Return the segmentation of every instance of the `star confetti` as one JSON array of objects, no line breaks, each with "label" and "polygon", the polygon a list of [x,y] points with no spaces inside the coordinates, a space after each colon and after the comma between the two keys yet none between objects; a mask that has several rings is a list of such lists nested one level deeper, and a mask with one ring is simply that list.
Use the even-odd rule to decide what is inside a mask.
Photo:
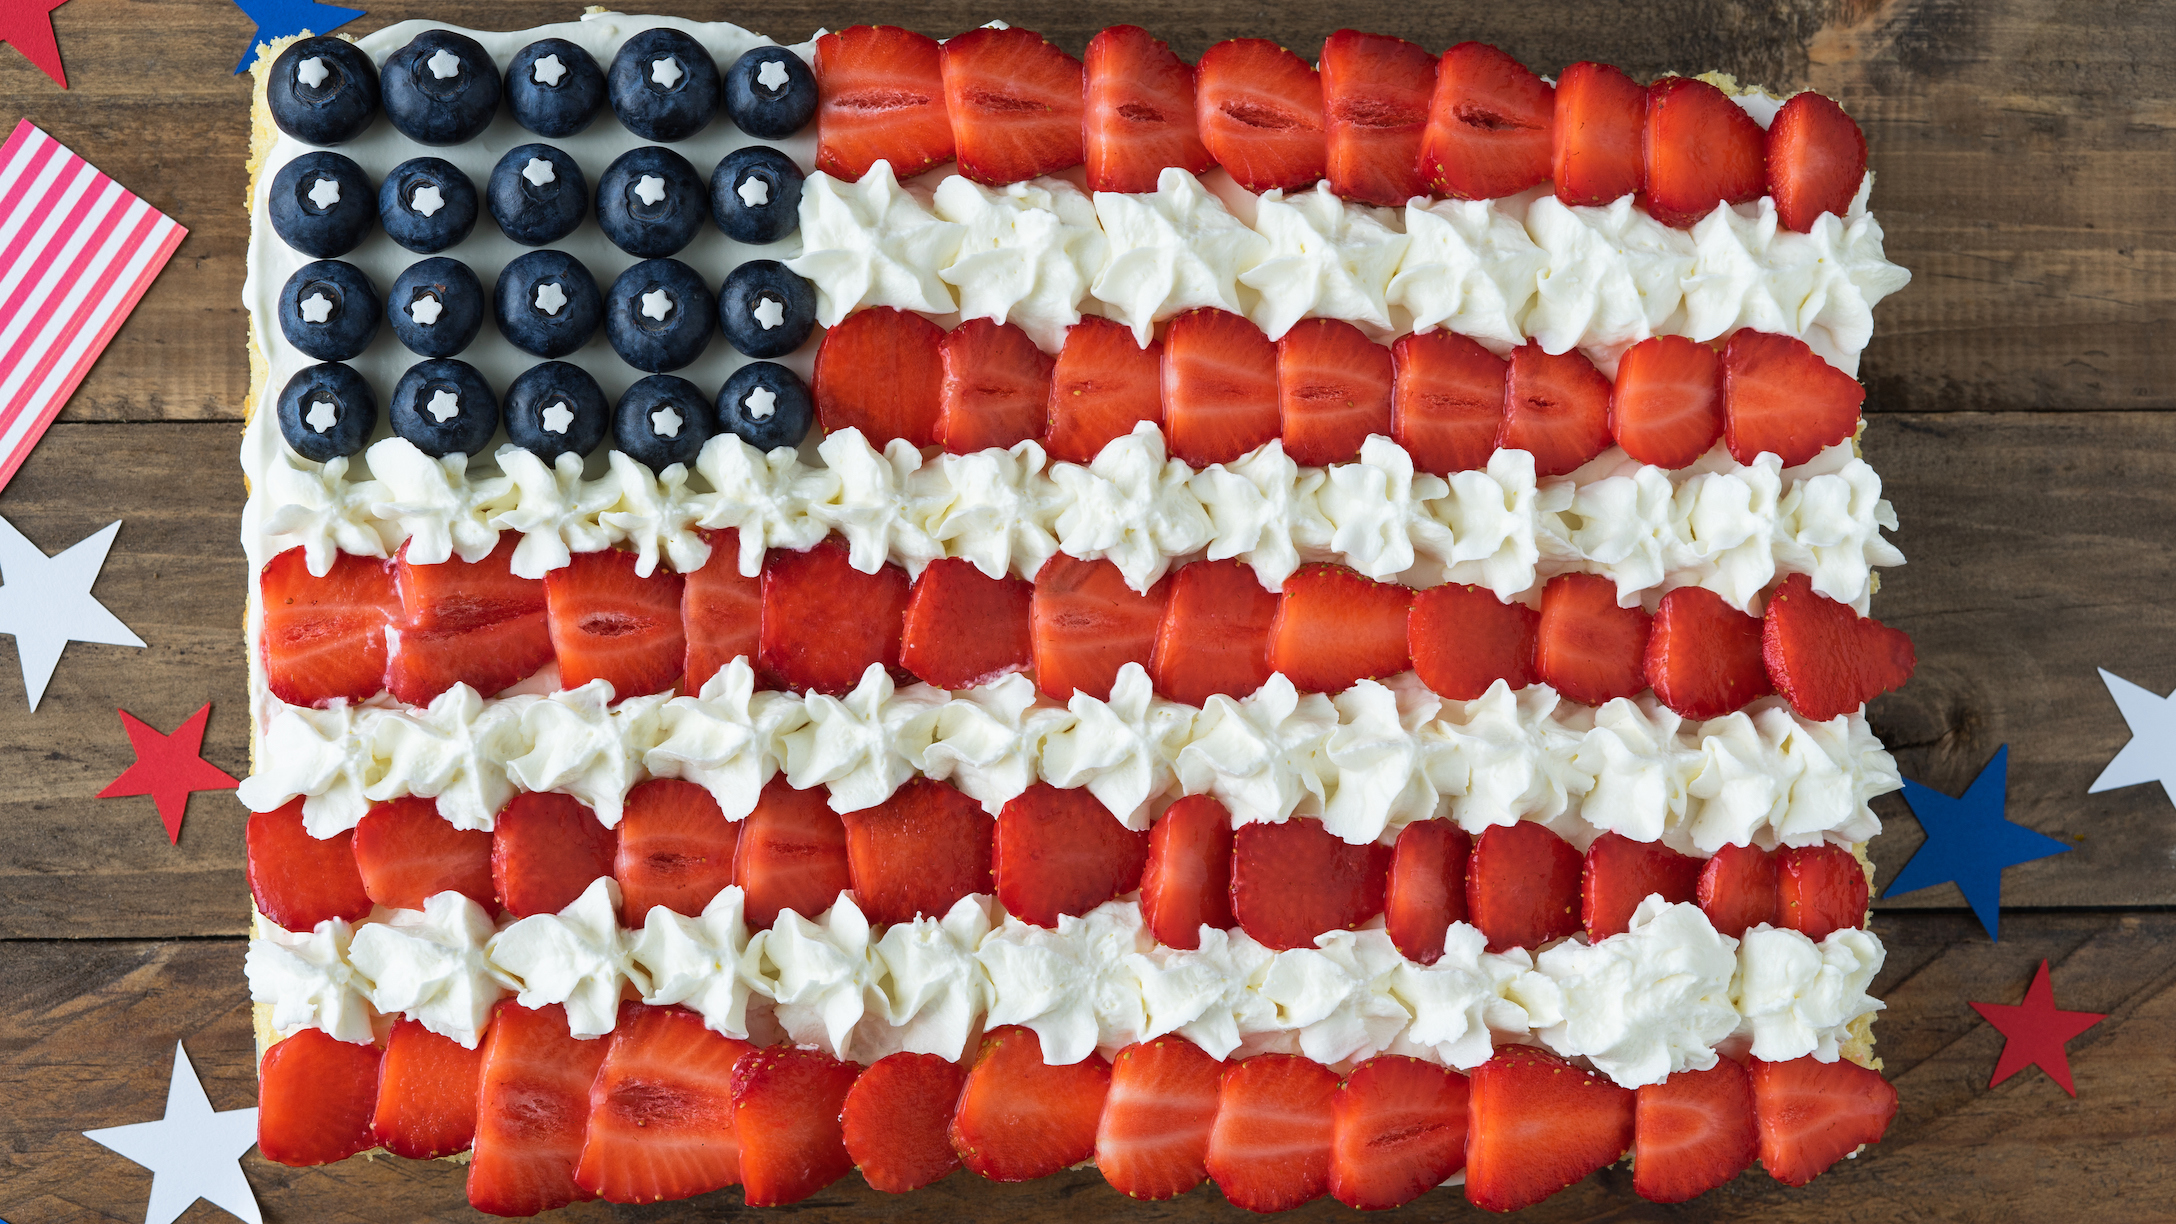
[{"label": "star confetti", "polygon": [[154,1172],[144,1224],[169,1224],[200,1198],[251,1224],[261,1224],[261,1213],[238,1161],[256,1142],[257,1108],[214,1112],[181,1043],[177,1042],[165,1116],[161,1120],[82,1132],[88,1138]]},{"label": "star confetti", "polygon": [[1989,1084],[1991,1089],[2029,1066],[2038,1066],[2073,1098],[2077,1097],[2064,1045],[2105,1018],[2106,1014],[2062,1010],[2055,1008],[2048,962],[2043,959],[2020,1005],[1971,1002],[1970,1006],[2007,1038]]},{"label": "star confetti", "polygon": [[257,55],[257,48],[276,39],[305,33],[324,34],[365,15],[365,11],[307,0],[234,0],[235,4],[256,24],[256,30],[235,70],[236,75],[246,71]]},{"label": "star confetti", "polygon": [[122,709],[119,714],[138,760],[97,795],[101,798],[151,795],[172,844],[177,843],[189,795],[196,791],[223,790],[238,788],[239,780],[201,759],[201,746],[211,705],[209,701],[170,735],[163,734]]},{"label": "star confetti", "polygon": [[2133,736],[2088,789],[2091,794],[2157,781],[2172,802],[2176,804],[2176,693],[2165,699],[2102,668],[2098,672]]},{"label": "star confetti", "polygon": [[118,520],[52,558],[0,517],[0,634],[13,635],[30,710],[36,710],[65,646],[69,641],[142,647],[146,644],[90,593],[122,523]]},{"label": "star confetti", "polygon": [[34,65],[64,89],[68,87],[50,13],[67,0],[0,0],[0,40],[14,47]]},{"label": "star confetti", "polygon": [[1956,883],[1992,940],[1998,940],[2001,873],[2007,867],[2065,852],[2072,847],[2005,819],[2007,745],[2002,746],[1960,799],[1951,797],[1907,779],[1903,783],[1905,799],[1926,833],[1926,839],[1886,889],[1883,896],[1894,896],[1950,882]]}]

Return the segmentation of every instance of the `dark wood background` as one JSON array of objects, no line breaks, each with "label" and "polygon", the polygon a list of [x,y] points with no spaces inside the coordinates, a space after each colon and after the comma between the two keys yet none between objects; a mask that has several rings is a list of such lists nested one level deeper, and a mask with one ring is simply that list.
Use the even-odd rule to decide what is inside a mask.
[{"label": "dark wood background", "polygon": [[[1909,777],[1957,794],[2002,743],[2010,744],[2010,816],[2075,848],[2007,872],[2002,942],[1990,943],[1949,886],[1878,904],[1875,926],[1889,949],[1878,1044],[1903,1106],[1886,1142],[1797,1193],[1757,1172],[1680,1209],[1644,1205],[1615,1169],[1527,1214],[1536,1219],[2176,1219],[2176,811],[2157,787],[2085,794],[2128,733],[2094,671],[2103,665],[2158,693],[2176,688],[2176,351],[2168,323],[2176,288],[2176,5],[2097,0],[1651,0],[1645,3],[1317,2],[1004,0],[732,6],[683,0],[664,9],[743,22],[790,42],[822,26],[886,19],[942,36],[998,16],[1079,51],[1097,27],[1134,21],[1191,57],[1224,36],[1273,36],[1305,52],[1339,24],[1397,34],[1437,50],[1467,37],[1493,41],[1545,73],[1582,58],[1612,61],[1638,76],[1718,68],[1781,90],[1811,86],[1838,98],[1868,131],[1889,253],[1915,273],[1911,288],[1882,305],[1863,373],[1870,392],[1866,448],[1902,518],[1907,567],[1889,572],[1875,612],[1917,639],[1919,676],[1871,712]],[[190,236],[0,501],[0,513],[52,552],[119,517],[126,521],[96,592],[149,647],[69,646],[38,713],[27,714],[11,653],[0,651],[0,1211],[13,1224],[141,1219],[150,1175],[77,1133],[159,1115],[175,1039],[185,1039],[216,1108],[246,1108],[255,1096],[244,949],[243,808],[228,794],[197,796],[178,847],[167,845],[149,799],[93,799],[132,759],[116,705],[166,730],[212,699],[207,757],[238,776],[247,769],[237,442],[243,397],[246,80],[229,74],[252,25],[228,0],[73,0],[53,15],[73,88],[63,93],[13,52],[0,52],[0,122],[25,115],[191,229]],[[1211,1188],[1163,1205],[1134,1205],[1084,1171],[1008,1188],[958,1175],[905,1199],[874,1194],[853,1177],[794,1210],[806,1220],[1236,1219]],[[456,1168],[388,1160],[291,1171],[250,1155],[244,1162],[270,1221],[472,1220]],[[2042,957],[2052,962],[2060,1005],[2113,1014],[2070,1045],[2077,1101],[2035,1070],[1988,1089],[2001,1039],[1965,1001],[2015,1001]],[[385,3],[347,29],[357,34],[410,15],[493,29],[573,17],[578,5],[531,3]],[[568,1219],[686,1220],[743,1214],[735,1190],[685,1205],[570,1209]],[[1892,797],[1874,854],[1885,883],[1920,842],[1918,826]],[[1407,1213],[1428,1219],[1473,1212],[1454,1191],[1429,1195]],[[1325,1220],[1345,1211],[1325,1199],[1300,1215]],[[184,1220],[226,1218],[200,1203]]]}]

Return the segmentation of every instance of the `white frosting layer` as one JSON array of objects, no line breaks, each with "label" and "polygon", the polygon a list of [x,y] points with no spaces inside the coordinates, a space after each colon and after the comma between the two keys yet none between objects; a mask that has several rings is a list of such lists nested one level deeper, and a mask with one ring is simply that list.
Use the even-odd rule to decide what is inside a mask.
[{"label": "white frosting layer", "polygon": [[1596,1068],[1627,1088],[1658,1083],[1676,1071],[1709,1069],[1717,1058],[1714,1047],[1737,1028],[1740,1018],[1732,1000],[1732,984],[1738,968],[1738,941],[1715,931],[1696,904],[1669,904],[1652,894],[1639,904],[1627,931],[1587,945],[1573,939],[1542,951],[1537,968],[1558,983],[1563,995],[1563,1020],[1540,1030],[1541,1040],[1560,1054],[1586,1056]]},{"label": "white frosting layer", "polygon": [[366,986],[348,960],[354,930],[344,919],[327,919],[308,932],[290,932],[259,916],[257,923],[259,934],[252,939],[244,959],[252,1002],[271,1005],[270,1026],[283,1037],[303,1028],[316,1028],[339,1040],[362,1045],[373,1041],[373,1013],[367,1002]]},{"label": "white frosting layer", "polygon": [[965,228],[955,259],[937,275],[955,290],[962,319],[982,318],[1017,325],[1047,352],[1058,350],[1066,328],[1081,318],[1080,305],[1107,258],[1108,245],[1089,197],[1062,179],[1040,178],[991,190],[960,176],[948,176],[934,189],[933,198],[936,215]]},{"label": "white frosting layer", "polygon": [[351,966],[367,981],[370,1004],[382,1014],[401,1014],[471,1050],[477,1048],[493,1006],[503,993],[484,952],[494,932],[493,918],[477,902],[458,892],[446,891],[427,898],[422,911],[394,910],[386,920],[357,927],[349,952]]},{"label": "white frosting layer", "polygon": [[623,984],[632,983],[638,994],[650,994],[649,974],[632,959],[633,935],[618,926],[617,917],[621,896],[617,881],[607,876],[593,881],[577,899],[557,914],[538,914],[516,920],[492,937],[484,950],[495,974],[525,1008],[564,1004],[571,1036],[585,1039],[604,1035],[614,1028]]},{"label": "white frosting layer", "polygon": [[949,314],[957,308],[949,288],[938,276],[959,254],[966,227],[933,215],[926,191],[900,186],[888,162],[880,160],[856,182],[843,182],[821,171],[809,175],[803,186],[799,215],[802,253],[786,265],[816,286],[817,320],[824,327],[834,326],[855,308],[885,306],[936,314]]},{"label": "white frosting layer", "polygon": [[1836,931],[1817,944],[1799,932],[1762,925],[1745,933],[1738,974],[1732,986],[1732,999],[1742,1017],[1741,1030],[1751,1033],[1751,1056],[1775,1062],[1811,1055],[1824,1062],[1834,1062],[1852,1021],[1885,1007],[1865,993],[1886,959],[1883,947],[1870,931],[1850,927]]}]

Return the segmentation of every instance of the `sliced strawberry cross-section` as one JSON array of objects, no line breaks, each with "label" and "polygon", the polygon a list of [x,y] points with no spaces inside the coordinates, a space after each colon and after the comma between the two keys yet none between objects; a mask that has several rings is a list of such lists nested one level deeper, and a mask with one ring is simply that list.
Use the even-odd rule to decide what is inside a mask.
[{"label": "sliced strawberry cross-section", "polygon": [[1897,689],[1910,679],[1917,660],[1909,636],[1872,618],[1859,616],[1848,606],[1814,592],[1806,575],[1793,574],[1771,595],[1763,625],[1763,657],[1770,680],[1801,717],[1820,723],[1857,710],[1875,696]]},{"label": "sliced strawberry cross-section", "polygon": [[508,998],[497,1003],[484,1042],[478,1092],[476,1137],[467,1180],[467,1200],[479,1211],[500,1216],[527,1216],[595,1197],[575,1182],[574,1173],[590,1128],[592,1087],[612,1042],[572,1038],[563,1006],[555,1004],[531,1010]]},{"label": "sliced strawberry cross-section", "polygon": [[1139,888],[1150,839],[1149,832],[1126,829],[1087,789],[1061,789],[1039,782],[1005,805],[995,821],[993,864],[996,897],[1010,915],[1035,925],[1053,929],[1061,915],[1082,915],[1106,901]]},{"label": "sliced strawberry cross-section", "polygon": [[1078,1063],[1054,1067],[1044,1062],[1039,1038],[1032,1029],[1003,1025],[986,1033],[962,1087],[950,1126],[951,1145],[966,1168],[992,1181],[1019,1182],[1046,1176],[1090,1158],[1095,1152],[1098,1128],[1112,1077],[1111,1065],[1093,1052]]},{"label": "sliced strawberry cross-section", "polygon": [[1515,690],[1536,682],[1535,650],[1540,618],[1538,611],[1521,603],[1505,603],[1485,587],[1449,584],[1415,592],[1407,627],[1416,675],[1434,692],[1450,700],[1478,699],[1499,679]]},{"label": "sliced strawberry cross-section", "polygon": [[1896,1090],[1879,1073],[1844,1059],[1824,1064],[1810,1055],[1785,1062],[1754,1060],[1749,1067],[1761,1163],[1775,1180],[1791,1186],[1802,1186],[1863,1145],[1879,1142],[1899,1108]]},{"label": "sliced strawberry cross-section", "polygon": [[857,180],[878,160],[886,160],[900,180],[955,158],[954,140],[946,104],[939,43],[924,35],[890,26],[852,26],[817,39],[814,66],[819,98],[816,120],[816,169],[846,180]]},{"label": "sliced strawberry cross-section", "polygon": [[1408,640],[1408,622],[1413,592],[1402,584],[1373,581],[1344,566],[1308,563],[1286,578],[1270,638],[1269,664],[1304,692],[1340,693],[1362,679],[1381,679],[1406,671],[1413,665]]},{"label": "sliced strawberry cross-section", "polygon": [[1024,671],[1033,665],[1032,582],[1009,575],[991,579],[964,558],[941,558],[930,562],[913,582],[903,617],[899,662],[903,668],[925,682],[946,689],[961,689],[990,682],[1009,672]]},{"label": "sliced strawberry cross-section", "polygon": [[1778,924],[1820,942],[1836,930],[1863,927],[1870,894],[1866,874],[1857,858],[1846,848],[1821,843],[1810,847],[1789,847],[1776,851]]},{"label": "sliced strawberry cross-section", "polygon": [[1688,228],[1722,204],[1746,203],[1759,199],[1766,187],[1766,135],[1755,120],[1716,86],[1692,77],[1668,76],[1649,85],[1645,137],[1645,207],[1657,220],[1671,227]]},{"label": "sliced strawberry cross-section", "polygon": [[850,882],[857,904],[870,923],[879,925],[943,916],[962,898],[993,891],[992,860],[994,821],[981,805],[946,782],[917,776],[908,780],[883,803],[841,815],[845,830]]},{"label": "sliced strawberry cross-section", "polygon": [[639,574],[636,553],[608,548],[599,552],[574,554],[567,565],[549,572],[543,580],[549,607],[550,638],[560,665],[562,687],[572,689],[599,678],[610,682],[615,700],[666,691],[682,681],[686,658],[686,640],[680,616],[684,581],[680,575],[659,567],[646,577]]},{"label": "sliced strawberry cross-section", "polygon": [[1333,1102],[1339,1086],[1339,1076],[1322,1065],[1294,1054],[1261,1054],[1228,1067],[1223,1074],[1216,1114],[1205,1155],[1205,1168],[1229,1202],[1251,1212],[1285,1211],[1320,1197],[1329,1189],[1335,1121]]},{"label": "sliced strawberry cross-section", "polygon": [[409,544],[401,547],[393,570],[402,612],[388,630],[387,686],[396,698],[410,705],[425,705],[456,683],[465,683],[487,698],[537,671],[553,658],[544,581],[516,577],[509,566],[522,534],[506,530],[492,553],[472,565],[455,556],[435,565],[417,565],[408,560]]},{"label": "sliced strawberry cross-section", "polygon": [[1746,1069],[1731,1058],[1719,1058],[1710,1069],[1676,1071],[1661,1082],[1644,1085],[1636,1091],[1633,1184],[1635,1192],[1648,1201],[1668,1203],[1684,1202],[1727,1183],[1750,1166],[1759,1149],[1751,1081]]},{"label": "sliced strawberry cross-section", "polygon": [[1281,432],[1284,449],[1298,464],[1320,466],[1354,461],[1369,435],[1391,436],[1394,370],[1391,350],[1368,339],[1355,325],[1341,320],[1312,318],[1297,321],[1276,343],[1276,370]]},{"label": "sliced strawberry cross-section", "polygon": [[477,1120],[479,1076],[483,1058],[482,1046],[472,1051],[410,1019],[396,1018],[389,1033],[382,1061],[371,1128],[375,1141],[396,1155],[419,1160],[440,1158],[468,1150],[473,1144]]},{"label": "sliced strawberry cross-section", "polygon": [[1391,37],[1341,29],[1331,34],[1322,48],[1319,65],[1326,138],[1326,175],[1334,192],[1350,201],[1387,207],[1400,207],[1412,196],[1427,194],[1427,184],[1419,168],[1422,137],[1428,121],[1435,85],[1436,57],[1420,46]]},{"label": "sliced strawberry cross-section", "polygon": [[1162,366],[1164,427],[1171,454],[1196,467],[1231,462],[1278,436],[1280,425],[1276,346],[1245,317],[1211,307],[1182,312],[1167,325]]},{"label": "sliced strawberry cross-section", "polygon": [[1470,1084],[1464,1075],[1410,1056],[1381,1055],[1354,1066],[1332,1098],[1332,1145],[1328,1190],[1338,1201],[1362,1210],[1383,1210],[1410,1202],[1443,1182],[1465,1166]]},{"label": "sliced strawberry cross-section", "polygon": [[707,1029],[701,1017],[682,1008],[649,1006],[629,1000],[622,1003],[610,1038],[590,1043],[608,1047],[588,1094],[588,1122],[573,1180],[584,1190],[612,1203],[640,1203],[682,1199],[734,1184],[741,1179],[740,1146],[728,1089],[735,1067],[756,1047]]},{"label": "sliced strawberry cross-section", "polygon": [[1292,52],[1274,42],[1256,37],[1217,42],[1204,53],[1196,69],[1197,116],[1201,139],[1209,154],[1245,189],[1256,192],[1306,187],[1324,176],[1326,156],[1322,91],[1317,71]]},{"label": "sliced strawberry cross-section", "polygon": [[984,26],[948,38],[941,48],[942,79],[961,175],[994,187],[1078,166],[1084,159],[1083,132],[1084,84],[1082,63],[1030,30]]},{"label": "sliced strawberry cross-section", "polygon": [[1613,384],[1577,349],[1554,355],[1545,352],[1536,341],[1513,350],[1509,360],[1504,419],[1498,442],[1500,448],[1524,450],[1533,453],[1537,478],[1569,474],[1611,446],[1609,409]]},{"label": "sliced strawberry cross-section", "polygon": [[1613,831],[1601,833],[1590,845],[1584,859],[1581,883],[1581,923],[1592,941],[1627,932],[1633,914],[1649,895],[1659,895],[1667,904],[1695,902],[1703,861],[1677,852],[1659,843],[1635,841]]},{"label": "sliced strawberry cross-section", "polygon": [[762,670],[786,689],[841,695],[853,690],[872,663],[890,670],[900,669],[905,616],[911,594],[911,583],[903,569],[887,561],[870,574],[853,567],[847,543],[833,535],[800,552],[776,549],[767,554],[761,579],[762,624],[758,658]]},{"label": "sliced strawberry cross-section", "polygon": [[1652,618],[1640,606],[1618,607],[1615,582],[1597,574],[1569,573],[1552,578],[1544,589],[1535,645],[1535,669],[1541,679],[1572,700],[1596,706],[1615,698],[1634,696],[1647,686],[1645,661]]},{"label": "sliced strawberry cross-section", "polygon": [[1392,437],[1411,454],[1416,469],[1440,475],[1485,468],[1504,427],[1508,364],[1471,339],[1448,331],[1438,330],[1401,336],[1390,348],[1393,364]]},{"label": "sliced strawberry cross-section", "polygon": [[1119,671],[1128,662],[1150,665],[1172,584],[1168,577],[1141,594],[1131,590],[1117,566],[1106,560],[1080,561],[1060,553],[1051,557],[1037,574],[1031,606],[1036,677],[1039,689],[1053,701],[1068,702],[1076,691],[1106,701]]},{"label": "sliced strawberry cross-section", "polygon": [[1785,467],[1808,462],[1824,449],[1853,437],[1859,426],[1864,390],[1857,381],[1819,356],[1804,341],[1790,336],[1742,330],[1734,333],[1724,349],[1722,393],[1725,443],[1734,459],[1751,464],[1763,452],[1776,453]]},{"label": "sliced strawberry cross-section", "polygon": [[370,912],[373,903],[356,863],[352,832],[344,831],[324,840],[312,837],[306,830],[303,813],[304,799],[298,797],[274,811],[253,813],[245,825],[247,878],[256,910],[284,929],[306,933],[327,919],[359,920]]},{"label": "sliced strawberry cross-section", "polygon": [[1087,180],[1089,191],[1137,193],[1154,192],[1162,169],[1172,166],[1193,174],[1206,171],[1215,164],[1201,140],[1197,121],[1194,70],[1163,43],[1138,26],[1120,25],[1101,30],[1088,43],[1084,59],[1085,92],[1084,129]]},{"label": "sliced strawberry cross-section", "polygon": [[843,1146],[869,1186],[884,1193],[906,1193],[939,1180],[960,1164],[949,1140],[949,1125],[966,1076],[963,1068],[935,1054],[900,1052],[883,1057],[862,1071],[848,1091],[840,1110]]},{"label": "sliced strawberry cross-section", "polygon": [[400,607],[390,567],[378,559],[340,552],[323,578],[311,576],[300,546],[275,555],[261,571],[259,595],[263,616],[259,647],[268,688],[277,699],[295,706],[322,706],[340,698],[355,704],[384,689],[387,657],[386,626]]},{"label": "sliced strawberry cross-section", "polygon": [[1696,899],[1717,933],[1740,939],[1748,929],[1761,924],[1777,925],[1778,868],[1775,854],[1750,845],[1724,845],[1703,865],[1696,889]]},{"label": "sliced strawberry cross-section", "polygon": [[1202,926],[1228,930],[1234,923],[1231,908],[1232,831],[1228,810],[1211,795],[1182,797],[1168,807],[1151,828],[1148,854],[1141,879],[1142,920],[1161,945],[1189,950],[1198,948]]},{"label": "sliced strawberry cross-section", "polygon": [[1762,655],[1762,619],[1741,613],[1712,591],[1697,587],[1681,587],[1663,596],[1652,621],[1644,663],[1645,678],[1663,704],[1687,719],[1709,719],[1728,714],[1773,691]]},{"label": "sliced strawberry cross-section", "polygon": [[298,1167],[334,1163],[371,1147],[377,1142],[372,1129],[382,1058],[376,1046],[339,1041],[317,1028],[305,1028],[268,1049],[259,1067],[258,1149],[265,1158],[275,1163]]},{"label": "sliced strawberry cross-section", "polygon": [[687,917],[699,916],[716,895],[732,882],[741,825],[727,820],[709,791],[686,780],[660,778],[640,783],[628,790],[618,831],[613,874],[621,887],[621,924],[631,929],[642,929],[651,909],[660,906]]},{"label": "sliced strawberry cross-section", "polygon": [[1269,640],[1279,609],[1279,596],[1264,589],[1251,568],[1235,559],[1197,561],[1180,568],[1169,579],[1170,591],[1148,670],[1157,691],[1170,700],[1200,706],[1214,693],[1240,698],[1251,694],[1270,677]]},{"label": "sliced strawberry cross-section", "polygon": [[1493,199],[1516,194],[1547,180],[1550,174],[1555,102],[1551,86],[1506,53],[1490,45],[1468,41],[1449,48],[1439,62],[1430,114],[1421,145],[1420,169],[1436,193],[1463,199]]},{"label": "sliced strawberry cross-section", "polygon": [[1142,421],[1161,424],[1164,418],[1162,373],[1163,343],[1153,340],[1144,348],[1123,324],[1098,316],[1087,316],[1069,327],[1051,372],[1045,445],[1051,459],[1084,464],[1091,462],[1106,444],[1131,432]]},{"label": "sliced strawberry cross-section", "polygon": [[1671,469],[1688,466],[1706,453],[1723,433],[1721,360],[1715,349],[1680,336],[1657,336],[1636,343],[1622,355],[1609,403],[1609,425],[1613,437],[1629,456],[1643,463]]},{"label": "sliced strawberry cross-section", "polygon": [[780,774],[765,785],[752,812],[741,822],[732,879],[745,893],[745,919],[752,930],[769,928],[782,910],[789,909],[811,920],[831,908],[841,892],[852,886],[846,830],[839,815],[831,810],[824,787],[794,790]]},{"label": "sliced strawberry cross-section", "polygon": [[498,815],[492,835],[491,864],[494,889],[505,909],[517,917],[559,912],[578,898],[595,879],[611,875],[615,863],[618,834],[600,823],[591,809],[569,796],[555,793],[518,793]]},{"label": "sliced strawberry cross-section", "polygon": [[1643,143],[1647,101],[1646,90],[1613,65],[1581,61],[1567,67],[1556,80],[1553,111],[1552,176],[1556,198],[1569,205],[1599,206],[1640,190],[1644,176]]},{"label": "sliced strawberry cross-section", "polygon": [[1319,820],[1299,816],[1277,824],[1251,823],[1236,829],[1233,840],[1232,907],[1238,925],[1256,941],[1273,950],[1313,947],[1316,936],[1331,931],[1357,928],[1383,910],[1391,849],[1377,844],[1351,845],[1325,830]]},{"label": "sliced strawberry cross-section", "polygon": [[686,644],[684,691],[699,694],[715,673],[735,658],[746,658],[753,668],[760,644],[761,614],[760,576],[743,576],[739,570],[739,549],[737,529],[701,532],[711,549],[710,557],[701,567],[684,575],[681,613]]},{"label": "sliced strawberry cross-section", "polygon": [[1580,900],[1583,860],[1578,851],[1553,832],[1537,823],[1523,820],[1511,825],[1491,826],[1476,837],[1467,875],[1467,919],[1487,936],[1488,951],[1499,952],[1516,947],[1532,950],[1580,930]]},{"label": "sliced strawberry cross-section", "polygon": [[1863,181],[1867,159],[1867,145],[1861,128],[1830,98],[1807,90],[1787,100],[1772,120],[1766,135],[1766,168],[1769,194],[1774,198],[1778,222],[1789,230],[1808,233],[1822,213],[1844,216]]},{"label": "sliced strawberry cross-section", "polygon": [[1491,1058],[1472,1072],[1466,1171],[1468,1200],[1489,1211],[1508,1212],[1535,1204],[1622,1158],[1634,1143],[1635,1093],[1540,1048],[1521,1044],[1499,1047]]},{"label": "sliced strawberry cross-section", "polygon": [[816,1049],[775,1046],[750,1052],[735,1068],[731,1080],[733,1115],[740,1140],[740,1170],[746,1204],[753,1206],[778,1206],[801,1201],[852,1171],[853,1164],[842,1139],[841,1110],[861,1068]]},{"label": "sliced strawberry cross-section", "polygon": [[897,437],[917,447],[935,446],[943,407],[942,329],[916,313],[880,306],[857,311],[826,330],[818,349],[813,370],[812,395],[819,424],[826,433],[858,428],[870,445],[879,449]]},{"label": "sliced strawberry cross-section", "polygon": [[1422,820],[1407,824],[1395,840],[1388,874],[1384,909],[1386,931],[1404,957],[1426,966],[1441,958],[1449,925],[1467,919],[1467,875],[1472,843],[1471,835],[1448,820]]},{"label": "sliced strawberry cross-section", "polygon": [[1040,439],[1046,426],[1054,361],[1020,327],[979,317],[965,320],[945,334],[938,348],[941,368],[940,407],[934,438],[948,453],[965,454],[988,448],[1007,448],[1028,439]]},{"label": "sliced strawberry cross-section", "polygon": [[376,904],[395,909],[421,910],[428,898],[449,889],[463,894],[493,914],[497,906],[492,870],[493,834],[484,831],[458,829],[441,817],[433,799],[407,797],[373,804],[353,832],[353,853],[366,892]]},{"label": "sliced strawberry cross-section", "polygon": [[1132,1198],[1151,1201],[1172,1199],[1198,1186],[1207,1176],[1205,1158],[1218,1105],[1223,1064],[1181,1037],[1167,1036],[1123,1047],[1112,1058],[1109,1089],[1097,1128],[1094,1155],[1098,1169],[1112,1186]]}]

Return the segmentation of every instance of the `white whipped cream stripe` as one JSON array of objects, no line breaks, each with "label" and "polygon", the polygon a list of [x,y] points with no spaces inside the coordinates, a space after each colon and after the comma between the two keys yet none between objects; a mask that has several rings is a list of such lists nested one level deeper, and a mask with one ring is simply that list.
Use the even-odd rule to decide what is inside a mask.
[{"label": "white whipped cream stripe", "polygon": [[848,893],[813,920],[787,910],[768,931],[747,931],[740,888],[728,887],[694,918],[655,907],[639,931],[618,926],[618,885],[601,877],[562,912],[511,920],[496,928],[476,903],[454,892],[431,897],[423,911],[378,911],[357,926],[331,919],[309,932],[288,932],[262,920],[245,962],[254,1001],[271,1005],[273,1027],[283,1035],[314,1026],[343,1041],[371,1042],[382,1018],[400,1014],[475,1049],[496,999],[511,992],[523,1006],[564,1005],[575,1037],[592,1040],[612,1030],[624,989],[655,1005],[686,1005],[716,1031],[763,1044],[786,1039],[865,1063],[902,1050],[959,1059],[980,1029],[1018,1023],[1038,1032],[1045,1060],[1059,1066],[1174,1032],[1221,1059],[1277,1051],[1342,1066],[1382,1053],[1410,1055],[1468,1071],[1501,1043],[1537,1043],[1588,1062],[1628,1088],[1714,1065],[1720,1046],[1737,1041],[1755,1058],[1837,1060],[1854,1021],[1883,1007],[1865,993],[1886,954],[1870,930],[1839,930],[1818,943],[1797,932],[1760,926],[1739,940],[1717,933],[1697,906],[1645,899],[1625,933],[1590,943],[1577,936],[1538,951],[1486,952],[1484,935],[1463,921],[1448,927],[1443,957],[1428,967],[1403,958],[1379,925],[1321,935],[1313,948],[1271,952],[1240,932],[1203,928],[1194,951],[1156,944],[1133,900],[1112,901],[1046,930],[1017,921],[984,896],[964,898],[944,916],[873,928]]}]

